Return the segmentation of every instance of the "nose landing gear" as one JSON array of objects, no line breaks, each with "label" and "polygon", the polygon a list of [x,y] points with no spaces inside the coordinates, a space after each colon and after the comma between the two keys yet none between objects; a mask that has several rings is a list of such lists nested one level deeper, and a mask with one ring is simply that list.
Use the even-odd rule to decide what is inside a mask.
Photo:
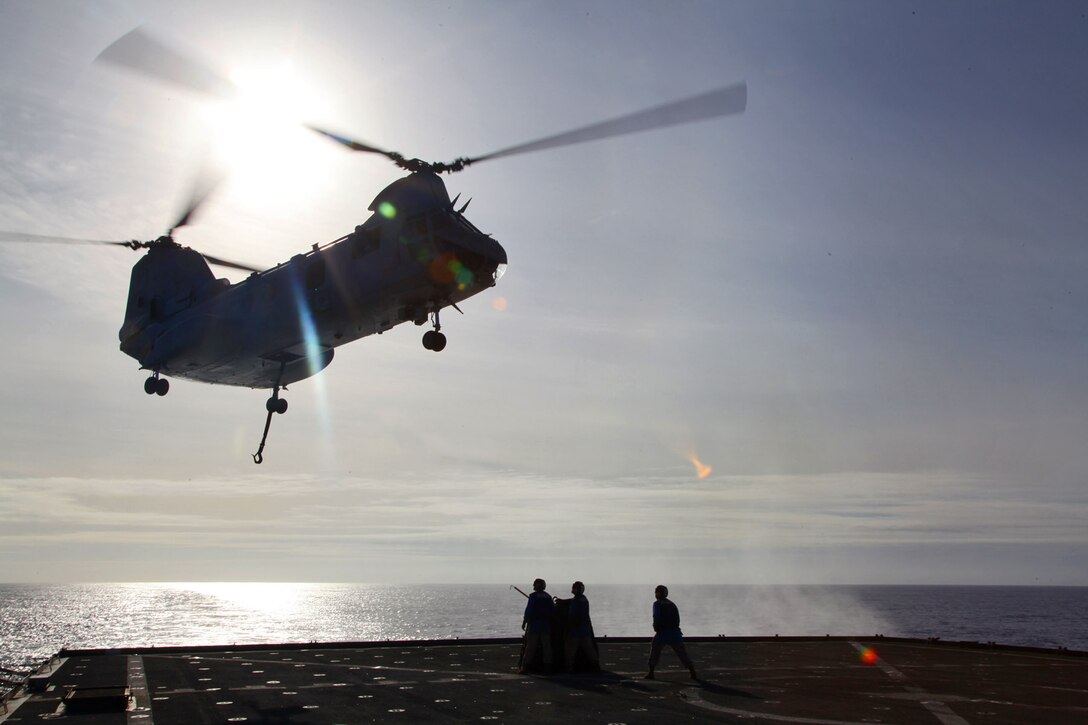
[{"label": "nose landing gear", "polygon": [[436,308],[432,315],[432,322],[434,329],[425,333],[422,338],[423,347],[428,350],[439,352],[445,348],[447,343],[446,336],[440,332],[441,328],[439,317],[439,310]]},{"label": "nose landing gear", "polygon": [[151,395],[165,396],[169,390],[169,381],[165,378],[160,378],[159,373],[155,371],[152,376],[146,379],[144,385],[144,390],[146,394]]}]

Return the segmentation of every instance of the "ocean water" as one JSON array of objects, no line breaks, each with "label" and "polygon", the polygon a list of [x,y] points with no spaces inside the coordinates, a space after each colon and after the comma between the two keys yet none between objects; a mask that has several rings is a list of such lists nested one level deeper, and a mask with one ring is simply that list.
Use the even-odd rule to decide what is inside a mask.
[{"label": "ocean water", "polygon": [[[519,636],[524,597],[508,586],[239,583],[123,583],[62,585],[0,584],[0,666],[24,671],[66,647],[176,646],[331,641],[438,639]],[[926,637],[1088,650],[1088,587],[876,586],[700,586],[673,586],[669,597],[679,605],[686,635],[875,635]],[[597,636],[650,636],[653,586],[592,586],[586,586]],[[567,585],[549,589],[552,595],[569,597]]]}]

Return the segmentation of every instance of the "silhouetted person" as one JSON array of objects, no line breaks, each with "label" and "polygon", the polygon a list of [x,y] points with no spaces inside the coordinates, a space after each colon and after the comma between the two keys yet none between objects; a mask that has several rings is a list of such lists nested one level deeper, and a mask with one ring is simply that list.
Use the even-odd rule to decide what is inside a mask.
[{"label": "silhouetted person", "polygon": [[567,612],[567,625],[565,645],[566,667],[568,671],[573,671],[575,660],[579,651],[583,651],[592,671],[598,669],[598,658],[594,640],[588,599],[584,595],[585,588],[583,582],[577,581],[572,584],[571,593],[575,596],[570,600]]},{"label": "silhouetted person", "polygon": [[658,663],[663,646],[667,644],[672,647],[678,656],[682,664],[688,667],[692,679],[698,680],[695,668],[687,653],[683,642],[679,612],[675,604],[668,599],[668,589],[663,585],[658,585],[655,589],[656,600],[653,605],[653,626],[655,633],[652,642],[648,666],[649,670],[644,679],[654,679],[654,671]]},{"label": "silhouetted person", "polygon": [[520,672],[524,675],[533,663],[538,645],[543,646],[543,660],[545,669],[550,669],[552,661],[551,626],[554,609],[552,598],[545,590],[546,582],[539,578],[533,581],[533,593],[529,595],[523,618],[522,627],[526,634],[526,644]]}]

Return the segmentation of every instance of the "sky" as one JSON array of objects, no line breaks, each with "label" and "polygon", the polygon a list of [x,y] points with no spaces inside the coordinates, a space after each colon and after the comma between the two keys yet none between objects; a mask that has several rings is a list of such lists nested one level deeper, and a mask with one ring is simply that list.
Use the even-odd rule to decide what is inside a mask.
[{"label": "sky", "polygon": [[[180,214],[205,158],[217,158],[229,174],[178,241],[212,255],[268,267],[352,231],[378,191],[403,173],[380,157],[351,153],[301,128],[302,120],[427,160],[479,154],[742,81],[749,85],[746,114],[484,163],[445,179],[450,192],[473,200],[466,216],[506,247],[510,267],[497,285],[442,316],[447,350],[427,352],[412,324],[341,347],[322,374],[289,387],[290,412],[275,419],[261,467],[253,464],[268,392],[175,380],[166,398],[143,394],[144,372],[117,348],[133,252],[121,248],[0,243],[0,581],[286,581],[526,583],[536,576],[604,583],[961,584],[1088,585],[1088,245],[1088,85],[1088,12],[1081,3],[975,2],[162,2],[0,2],[0,231],[106,240],[155,239]],[[222,102],[92,61],[109,44],[137,26],[209,65],[269,104],[259,121]]]}]

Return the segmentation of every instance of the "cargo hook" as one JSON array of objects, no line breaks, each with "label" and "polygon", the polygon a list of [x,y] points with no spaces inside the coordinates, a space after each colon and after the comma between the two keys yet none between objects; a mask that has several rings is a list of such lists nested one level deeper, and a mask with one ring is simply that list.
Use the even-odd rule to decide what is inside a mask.
[{"label": "cargo hook", "polygon": [[[274,385],[272,395],[266,402],[267,417],[258,451],[253,456],[254,463],[260,465],[263,461],[263,451],[265,447],[270,427],[273,414],[281,414],[285,413],[288,407],[288,402],[284,399],[279,398],[280,383],[286,363],[284,360],[281,364],[277,379]],[[282,386],[283,390],[287,390],[286,386]]]}]

